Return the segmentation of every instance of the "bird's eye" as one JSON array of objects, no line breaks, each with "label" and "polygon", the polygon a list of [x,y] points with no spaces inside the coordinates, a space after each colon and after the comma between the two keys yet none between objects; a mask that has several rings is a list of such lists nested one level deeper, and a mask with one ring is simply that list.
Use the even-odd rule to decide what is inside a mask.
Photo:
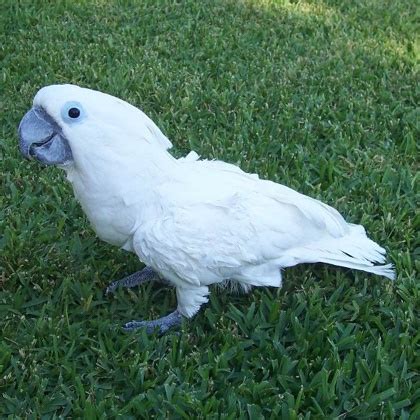
[{"label": "bird's eye", "polygon": [[73,119],[75,119],[79,117],[81,113],[79,108],[75,107],[73,107],[68,110],[68,116]]},{"label": "bird's eye", "polygon": [[75,101],[70,101],[66,103],[62,107],[61,111],[61,115],[64,121],[69,124],[78,123],[84,120],[86,116],[86,113],[84,109],[80,103]]}]

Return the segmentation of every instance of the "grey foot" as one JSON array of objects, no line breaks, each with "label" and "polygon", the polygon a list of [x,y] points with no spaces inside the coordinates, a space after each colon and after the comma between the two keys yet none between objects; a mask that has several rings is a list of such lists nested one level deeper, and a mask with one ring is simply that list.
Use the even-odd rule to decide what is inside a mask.
[{"label": "grey foot", "polygon": [[120,280],[115,281],[109,284],[105,291],[105,294],[108,295],[115,292],[118,287],[131,288],[139,285],[148,281],[157,280],[161,280],[159,276],[153,269],[149,267],[145,267],[144,269],[128,276]]},{"label": "grey foot", "polygon": [[147,321],[132,321],[127,323],[122,327],[126,331],[131,331],[135,330],[139,328],[145,328],[147,333],[150,334],[157,330],[160,334],[164,334],[171,328],[180,326],[182,321],[182,316],[176,309],[175,311],[164,317],[155,320]]}]

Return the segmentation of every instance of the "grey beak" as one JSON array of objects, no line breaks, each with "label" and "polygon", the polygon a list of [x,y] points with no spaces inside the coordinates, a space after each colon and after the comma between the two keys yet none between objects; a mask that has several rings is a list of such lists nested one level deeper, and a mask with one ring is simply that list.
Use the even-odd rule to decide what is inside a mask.
[{"label": "grey beak", "polygon": [[29,159],[34,158],[47,165],[61,164],[69,162],[73,160],[71,149],[59,126],[42,108],[35,107],[28,111],[20,122],[18,130],[19,138],[19,147],[23,156]]}]

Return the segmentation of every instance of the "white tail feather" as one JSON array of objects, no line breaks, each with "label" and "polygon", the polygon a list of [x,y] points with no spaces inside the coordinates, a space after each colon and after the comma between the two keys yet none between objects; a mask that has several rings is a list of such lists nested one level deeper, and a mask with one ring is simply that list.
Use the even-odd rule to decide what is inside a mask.
[{"label": "white tail feather", "polygon": [[308,262],[321,262],[343,267],[365,271],[386,277],[394,281],[396,276],[394,268],[392,264],[384,264],[386,251],[376,243],[367,237],[364,228],[359,225],[353,225],[349,224],[350,229],[350,233],[340,238],[323,239],[303,248],[293,250],[293,256],[300,259],[295,263]]},{"label": "white tail feather", "polygon": [[393,264],[379,265],[376,266],[372,264],[372,265],[354,263],[349,261],[341,261],[325,259],[320,259],[319,262],[327,263],[338,266],[354,269],[360,270],[383,276],[391,280],[395,280],[396,275]]}]

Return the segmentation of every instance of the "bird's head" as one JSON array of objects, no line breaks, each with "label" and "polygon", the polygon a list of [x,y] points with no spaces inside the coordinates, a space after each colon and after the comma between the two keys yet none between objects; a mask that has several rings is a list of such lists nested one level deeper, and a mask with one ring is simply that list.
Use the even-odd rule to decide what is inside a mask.
[{"label": "bird's head", "polygon": [[39,90],[33,101],[33,106],[21,120],[18,130],[20,151],[26,158],[35,159],[47,165],[68,165],[76,162],[79,157],[96,150],[118,153],[122,150],[128,153],[143,142],[149,143],[166,150],[172,146],[171,142],[166,138],[155,124],[143,112],[126,102],[112,96],[96,91],[68,84],[47,86]]}]

